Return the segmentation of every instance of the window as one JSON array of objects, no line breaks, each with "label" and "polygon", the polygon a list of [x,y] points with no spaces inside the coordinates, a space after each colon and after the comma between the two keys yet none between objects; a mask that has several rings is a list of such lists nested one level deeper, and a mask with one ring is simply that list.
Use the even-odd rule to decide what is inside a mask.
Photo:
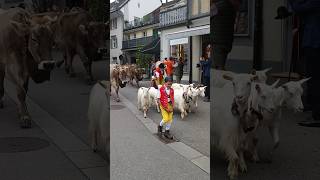
[{"label": "window", "polygon": [[211,12],[210,11],[210,4],[209,0],[200,0],[201,2],[200,13],[202,14]]},{"label": "window", "polygon": [[134,33],[133,38],[136,39],[136,33]]},{"label": "window", "polygon": [[145,31],[144,33],[143,31],[143,36],[146,37],[147,37],[147,31]]},{"label": "window", "polygon": [[117,29],[117,18],[113,19],[111,21],[111,29]]},{"label": "window", "polygon": [[210,1],[208,0],[194,0],[190,2],[192,2],[192,6],[191,10],[192,8],[191,15],[193,16],[197,16],[211,12],[210,11]]},{"label": "window", "polygon": [[112,57],[112,63],[115,63],[113,64],[117,63],[117,57]]},{"label": "window", "polygon": [[192,15],[195,16],[199,14],[199,0],[193,0],[192,3]]},{"label": "window", "polygon": [[111,49],[113,49],[117,48],[117,37],[116,36],[112,36],[111,39]]}]

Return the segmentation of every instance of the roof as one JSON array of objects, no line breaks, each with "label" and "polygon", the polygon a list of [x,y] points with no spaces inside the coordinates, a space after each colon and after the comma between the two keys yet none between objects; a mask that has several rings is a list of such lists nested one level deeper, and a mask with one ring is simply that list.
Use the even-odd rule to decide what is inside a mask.
[{"label": "roof", "polygon": [[130,1],[128,0],[116,0],[110,4],[110,12],[114,12],[119,10],[120,9]]}]

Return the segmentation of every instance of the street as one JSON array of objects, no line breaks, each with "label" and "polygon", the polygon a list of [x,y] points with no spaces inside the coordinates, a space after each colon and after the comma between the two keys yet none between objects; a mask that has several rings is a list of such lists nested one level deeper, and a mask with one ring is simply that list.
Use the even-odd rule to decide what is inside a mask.
[{"label": "street", "polygon": [[[75,59],[74,65],[77,77],[71,78],[64,72],[64,68],[54,69],[51,75],[51,81],[40,84],[36,84],[31,80],[29,86],[28,99],[27,103],[29,111],[33,120],[33,128],[29,129],[20,129],[16,106],[11,99],[16,97],[14,86],[10,85],[10,82],[5,83],[5,108],[1,111],[1,137],[20,137],[29,136],[43,138],[50,142],[50,146],[44,148],[40,151],[34,151],[12,154],[18,157],[23,157],[33,165],[21,164],[17,158],[15,159],[5,158],[8,154],[1,154],[1,168],[0,175],[6,179],[15,180],[20,180],[23,175],[29,176],[31,179],[38,180],[45,179],[43,174],[46,172],[52,178],[58,177],[62,179],[85,179],[90,178],[94,180],[105,179],[109,176],[108,173],[109,166],[106,162],[106,154],[101,151],[98,154],[91,151],[88,135],[88,122],[87,118],[88,98],[91,86],[87,85],[84,79],[84,68],[79,59]],[[106,79],[106,61],[93,62],[93,74],[96,80]],[[6,159],[11,160],[12,166],[6,167],[4,163]],[[54,53],[54,59],[57,60],[61,58],[61,53]],[[6,122],[10,123],[10,128],[5,124]],[[46,155],[43,158],[41,154]],[[43,170],[43,172],[36,173]]]},{"label": "street", "polygon": [[[239,180],[315,180],[320,179],[320,133],[319,128],[314,128],[298,126],[297,122],[305,120],[311,114],[307,113],[294,113],[288,110],[285,110],[282,116],[280,127],[280,145],[273,155],[273,161],[268,163],[269,157],[269,153],[273,148],[272,140],[267,128],[258,129],[258,135],[259,139],[258,146],[258,151],[261,161],[262,162],[256,164],[247,160],[248,172],[239,174]],[[227,163],[222,153],[214,149],[213,163],[214,165],[214,171],[211,178],[215,180],[227,180]],[[214,88],[214,92],[221,93],[218,88]],[[219,118],[219,115],[213,114],[214,118]],[[215,97],[214,93],[213,97]]]},{"label": "street", "polygon": [[[194,148],[205,155],[210,156],[210,102],[203,102],[201,97],[198,102],[198,108],[193,110],[193,112],[188,114],[183,120],[181,119],[180,112],[177,110],[174,111],[174,117],[175,119],[172,126],[172,132],[175,137],[180,141]],[[136,105],[137,103],[137,95],[138,89],[134,81],[134,86],[129,84],[124,89],[120,89],[120,93]],[[161,114],[157,112],[157,111],[153,105],[148,111],[147,116],[151,119],[156,123],[159,124],[161,120]],[[140,86],[148,87],[150,81],[143,81],[145,82],[140,82]],[[143,114],[143,112],[140,113]]]}]

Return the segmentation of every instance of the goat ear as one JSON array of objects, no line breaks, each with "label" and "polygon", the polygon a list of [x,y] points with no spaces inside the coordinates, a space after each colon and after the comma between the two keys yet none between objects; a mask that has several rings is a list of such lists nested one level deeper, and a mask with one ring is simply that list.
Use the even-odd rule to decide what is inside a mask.
[{"label": "goat ear", "polygon": [[261,88],[259,84],[256,84],[255,86],[255,90],[256,89],[258,93],[261,93]]},{"label": "goat ear", "polygon": [[274,82],[271,86],[273,88],[275,88],[278,84],[280,81],[280,79],[276,79],[278,80]]},{"label": "goat ear", "polygon": [[252,76],[251,81],[257,81],[258,80],[258,76],[257,75],[253,75],[255,76]]},{"label": "goat ear", "polygon": [[256,75],[256,70],[254,69],[252,69],[251,72],[252,75]]},{"label": "goat ear", "polygon": [[233,79],[233,77],[226,74],[223,74],[223,78],[227,80],[232,81]]},{"label": "goat ear", "polygon": [[307,81],[311,79],[311,77],[309,78],[305,78],[299,81],[297,81],[301,84],[302,84]]}]

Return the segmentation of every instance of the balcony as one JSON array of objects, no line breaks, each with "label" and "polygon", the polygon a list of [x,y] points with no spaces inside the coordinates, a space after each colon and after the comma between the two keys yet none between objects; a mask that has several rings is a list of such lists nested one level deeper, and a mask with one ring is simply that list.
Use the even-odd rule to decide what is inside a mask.
[{"label": "balcony", "polygon": [[154,24],[159,23],[159,18],[157,18],[154,16],[145,16],[142,18],[136,18],[135,20],[127,22],[125,22],[124,26],[124,30],[128,30],[137,28],[145,26]]},{"label": "balcony", "polygon": [[163,12],[160,12],[160,28],[163,27],[185,23],[187,20],[187,6],[182,6],[177,8],[168,10]]},{"label": "balcony", "polygon": [[155,37],[151,36],[149,37],[145,37],[136,39],[128,40],[122,42],[122,49],[126,49],[137,48],[141,46],[144,46],[150,43],[157,38]]}]

